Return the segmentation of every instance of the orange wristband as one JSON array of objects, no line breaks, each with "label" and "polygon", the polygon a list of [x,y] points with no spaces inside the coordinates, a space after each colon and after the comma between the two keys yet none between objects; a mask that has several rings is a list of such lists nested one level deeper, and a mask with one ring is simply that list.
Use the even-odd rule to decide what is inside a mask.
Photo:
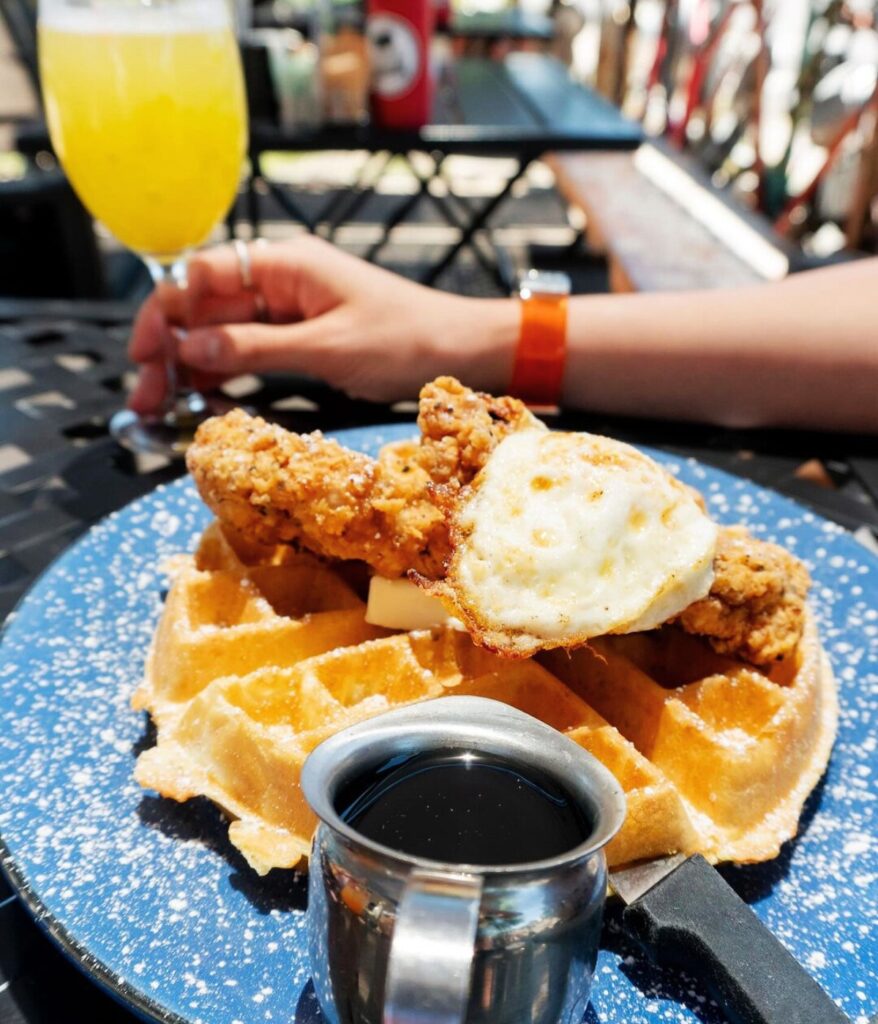
[{"label": "orange wristband", "polygon": [[567,313],[570,282],[565,274],[542,274],[531,271],[522,280],[520,288],[521,310],[521,326],[509,392],[530,405],[543,406],[558,406],[561,398],[567,346]]}]

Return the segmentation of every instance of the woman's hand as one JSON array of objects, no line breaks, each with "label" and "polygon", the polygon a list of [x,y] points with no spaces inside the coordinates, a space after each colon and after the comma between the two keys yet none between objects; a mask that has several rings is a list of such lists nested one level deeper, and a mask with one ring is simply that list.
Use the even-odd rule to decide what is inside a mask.
[{"label": "woman's hand", "polygon": [[[203,387],[246,372],[289,371],[315,376],[355,397],[386,401],[414,397],[423,383],[442,373],[454,374],[475,388],[502,391],[509,380],[518,328],[518,305],[508,300],[466,298],[432,290],[364,262],[311,235],[285,243],[250,245],[253,287],[245,289],[239,261],[233,246],[220,246],[195,256],[190,263],[185,330],[178,333],[178,357]],[[165,395],[166,381],[163,359],[169,327],[155,294],[144,303],[135,322],[129,353],[142,369],[128,405],[141,413],[157,409]]]}]

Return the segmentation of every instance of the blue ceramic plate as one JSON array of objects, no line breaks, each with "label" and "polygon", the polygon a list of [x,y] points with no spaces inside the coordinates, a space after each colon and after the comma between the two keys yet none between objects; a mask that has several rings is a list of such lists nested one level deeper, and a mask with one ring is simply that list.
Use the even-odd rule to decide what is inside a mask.
[{"label": "blue ceramic plate", "polygon": [[[4,631],[0,656],[0,829],[5,868],[41,922],[93,977],[149,1018],[215,1024],[268,1021],[316,1024],[321,1019],[309,980],[304,928],[305,891],[301,879],[288,871],[257,878],[229,845],[218,812],[202,801],[180,806],[142,791],[131,777],[135,755],[151,742],[144,717],[128,707],[160,609],[165,582],[159,567],[168,555],[191,551],[209,516],[187,479],[156,491],[106,519],[55,563],[31,590]],[[712,513],[723,522],[746,522],[758,536],[779,541],[806,561],[814,576],[813,601],[842,692],[840,730],[827,777],[807,803],[801,835],[772,864],[726,871],[727,876],[767,924],[857,1023],[878,1009],[878,833],[875,822],[878,727],[878,561],[844,531],[769,491],[695,463],[650,453],[704,493]],[[723,1020],[692,978],[651,968],[613,929],[611,912],[586,1021],[632,1024]],[[405,425],[340,433],[343,443],[369,452],[413,430]]]}]

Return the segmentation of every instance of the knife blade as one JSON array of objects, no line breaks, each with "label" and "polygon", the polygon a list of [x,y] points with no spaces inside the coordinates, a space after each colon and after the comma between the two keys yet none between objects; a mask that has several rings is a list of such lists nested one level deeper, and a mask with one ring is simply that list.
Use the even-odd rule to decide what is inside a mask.
[{"label": "knife blade", "polygon": [[677,854],[610,871],[610,887],[626,905],[621,917],[623,928],[657,964],[679,966],[700,977],[733,1024],[851,1024],[846,1015],[728,884],[702,856]]}]

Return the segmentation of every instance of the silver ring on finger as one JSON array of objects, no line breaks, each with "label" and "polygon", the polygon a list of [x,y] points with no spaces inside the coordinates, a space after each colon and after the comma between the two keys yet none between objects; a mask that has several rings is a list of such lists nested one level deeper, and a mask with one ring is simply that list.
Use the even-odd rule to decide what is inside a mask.
[{"label": "silver ring on finger", "polygon": [[252,270],[252,260],[249,247],[245,241],[236,238],[232,242],[238,261],[241,278],[241,284],[244,291],[254,291],[254,282]]},{"label": "silver ring on finger", "polygon": [[249,244],[240,239],[234,239],[232,243],[238,260],[241,277],[241,286],[244,291],[251,293],[254,307],[254,320],[258,322],[266,322],[268,318],[267,304],[264,297],[255,284],[253,273],[251,249]]}]

